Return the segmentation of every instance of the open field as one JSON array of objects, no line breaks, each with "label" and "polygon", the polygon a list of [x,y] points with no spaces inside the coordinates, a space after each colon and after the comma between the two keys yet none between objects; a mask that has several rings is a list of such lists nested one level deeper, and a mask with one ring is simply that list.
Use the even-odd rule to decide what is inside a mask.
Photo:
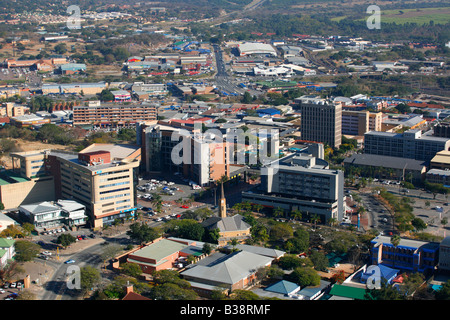
[{"label": "open field", "polygon": [[[401,9],[389,10],[381,10],[381,23],[394,23],[400,24],[411,23],[415,23],[419,25],[428,24],[431,20],[435,24],[443,24],[450,23],[450,7],[444,7],[440,8]],[[330,19],[333,21],[339,21],[343,19],[347,18],[347,16],[341,16]]]}]

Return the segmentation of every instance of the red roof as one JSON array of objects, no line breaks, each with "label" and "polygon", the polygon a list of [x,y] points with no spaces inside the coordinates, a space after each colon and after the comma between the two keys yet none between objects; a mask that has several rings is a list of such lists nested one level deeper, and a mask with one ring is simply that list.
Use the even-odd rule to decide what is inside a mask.
[{"label": "red roof", "polygon": [[126,294],[126,296],[121,300],[152,300],[148,298],[133,292],[130,292]]}]

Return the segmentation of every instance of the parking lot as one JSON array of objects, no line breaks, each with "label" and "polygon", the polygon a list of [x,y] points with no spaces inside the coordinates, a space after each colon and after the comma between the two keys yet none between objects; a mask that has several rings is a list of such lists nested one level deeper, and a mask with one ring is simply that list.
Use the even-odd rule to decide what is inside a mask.
[{"label": "parking lot", "polygon": [[[195,209],[205,204],[189,201],[192,195],[194,195],[203,189],[187,179],[183,179],[180,175],[171,175],[167,177],[162,176],[148,177],[139,180],[138,193],[138,204],[142,206],[142,210],[155,221],[169,220],[171,218],[180,218],[183,212],[190,209]],[[162,211],[160,214],[156,214],[153,210],[155,206],[152,200],[154,194],[157,194],[161,196],[162,204]]]},{"label": "parking lot", "polygon": [[14,300],[16,296],[17,297],[19,290],[21,290],[23,284],[22,280],[17,282],[6,282],[1,286],[0,291],[0,299],[3,300]]}]

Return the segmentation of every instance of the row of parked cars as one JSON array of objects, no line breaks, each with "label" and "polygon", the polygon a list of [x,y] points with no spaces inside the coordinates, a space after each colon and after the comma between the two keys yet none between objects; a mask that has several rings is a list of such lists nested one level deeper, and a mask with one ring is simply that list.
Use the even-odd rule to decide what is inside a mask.
[{"label": "row of parked cars", "polygon": [[46,235],[48,235],[60,233],[67,231],[68,229],[64,228],[66,227],[62,227],[60,228],[59,228],[51,230],[47,230],[41,233],[41,234]]}]

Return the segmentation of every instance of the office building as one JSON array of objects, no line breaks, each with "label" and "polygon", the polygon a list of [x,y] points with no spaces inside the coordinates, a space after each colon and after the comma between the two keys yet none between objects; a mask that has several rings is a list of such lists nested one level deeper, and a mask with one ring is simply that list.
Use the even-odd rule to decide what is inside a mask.
[{"label": "office building", "polygon": [[450,139],[447,138],[435,137],[428,134],[422,134],[421,130],[417,129],[412,129],[401,133],[379,132],[370,131],[364,135],[364,153],[406,158],[416,159],[417,160],[430,161],[435,156],[437,152],[444,150],[449,150],[450,146]]},{"label": "office building", "polygon": [[342,110],[342,134],[347,135],[359,136],[363,136],[366,132],[371,131],[381,131],[382,119],[382,113],[372,113],[368,111],[356,111]]},{"label": "office building", "polygon": [[378,236],[371,241],[371,256],[372,264],[377,265],[379,264],[383,265],[404,271],[418,272],[433,271],[439,263],[439,243],[421,241],[403,238],[400,239],[399,245],[395,246],[391,243],[391,237],[385,236]]},{"label": "office building", "polygon": [[[55,150],[42,150],[27,154],[15,157],[21,161],[19,167],[21,172],[29,176],[39,174],[39,178],[29,181],[52,181],[51,186],[47,184],[47,189],[41,189],[40,192],[46,194],[52,193],[53,198],[71,200],[78,202],[86,207],[86,212],[90,219],[91,227],[97,228],[110,224],[117,218],[126,218],[136,212],[137,197],[135,186],[137,182],[137,171],[140,161],[140,148],[134,145],[94,144],[77,153]],[[26,202],[31,203],[50,199],[50,194],[38,200]],[[47,175],[41,176],[43,167]],[[37,168],[32,168],[33,160]],[[29,197],[25,194],[25,199],[29,201]]]},{"label": "office building", "polygon": [[307,154],[291,154],[261,169],[261,190],[242,193],[243,201],[248,201],[252,203],[257,203],[267,207],[275,208],[279,207],[283,209],[287,212],[298,210],[302,212],[304,218],[309,218],[316,213],[323,223],[327,223],[331,219],[338,221],[342,221],[344,214],[344,175],[342,171],[329,169],[327,162]]},{"label": "office building", "polygon": [[326,143],[332,147],[337,148],[341,145],[342,129],[342,105],[339,103],[334,103],[326,101],[315,103],[300,103],[301,117],[301,136],[302,140],[312,141]]},{"label": "office building", "polygon": [[438,266],[440,270],[445,271],[450,271],[450,237],[446,237],[441,241],[439,249],[439,264]]},{"label": "office building", "polygon": [[20,214],[29,222],[33,224],[38,231],[47,230],[64,226],[71,228],[86,225],[87,217],[85,214],[86,209],[84,205],[72,200],[59,200],[56,202],[50,201],[46,201],[20,206],[19,209]]},{"label": "office building", "polygon": [[156,106],[148,103],[141,103],[143,102],[125,104],[117,103],[102,103],[99,101],[90,101],[87,105],[77,106],[73,106],[73,125],[92,125],[105,126],[116,125],[121,126],[135,123],[139,121],[149,121],[156,120],[157,116]]},{"label": "office building", "polygon": [[230,176],[229,164],[226,156],[227,146],[226,142],[217,140],[210,136],[195,133],[194,127],[188,126],[181,123],[178,127],[170,125],[157,124],[149,125],[141,125],[137,127],[138,135],[138,139],[141,143],[143,156],[143,169],[147,172],[178,172],[200,185],[207,185],[212,182],[220,179],[223,175]]}]

